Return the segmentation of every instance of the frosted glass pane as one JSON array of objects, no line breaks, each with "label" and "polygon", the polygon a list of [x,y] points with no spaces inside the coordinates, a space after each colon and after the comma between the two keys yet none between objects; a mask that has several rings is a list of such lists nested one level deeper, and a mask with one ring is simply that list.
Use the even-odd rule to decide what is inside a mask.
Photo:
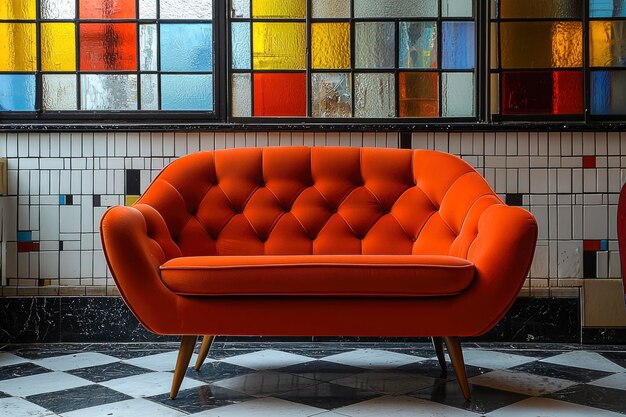
[{"label": "frosted glass pane", "polygon": [[323,118],[344,118],[352,116],[352,86],[350,74],[344,73],[315,73],[311,75],[312,93],[312,116]]},{"label": "frosted glass pane", "polygon": [[76,67],[75,42],[75,27],[74,23],[56,23],[43,22],[40,27],[41,32],[40,36],[41,58],[41,67],[43,71],[74,71]]},{"label": "frosted glass pane", "polygon": [[141,74],[141,110],[158,110],[158,76],[155,74]]},{"label": "frosted glass pane", "polygon": [[475,56],[475,35],[473,22],[443,22],[442,25],[442,67],[446,69],[470,69],[474,68]]},{"label": "frosted glass pane", "polygon": [[157,34],[156,25],[140,25],[140,69],[143,71],[157,71]]},{"label": "frosted glass pane", "polygon": [[33,111],[35,104],[35,75],[0,74],[0,111]]},{"label": "frosted glass pane", "polygon": [[311,35],[312,67],[318,69],[346,69],[350,67],[350,24],[347,22],[335,22],[331,23],[313,23],[311,26]]},{"label": "frosted glass pane", "polygon": [[313,18],[350,18],[350,0],[312,0],[312,14]]},{"label": "frosted glass pane", "polygon": [[208,20],[212,19],[213,0],[186,0],[182,3],[181,0],[160,0],[160,19],[197,19]]},{"label": "frosted glass pane", "polygon": [[81,74],[81,106],[83,110],[137,110],[137,75],[115,74]]},{"label": "frosted glass pane", "polygon": [[250,0],[231,0],[231,18],[250,18]]},{"label": "frosted glass pane", "polygon": [[252,0],[252,18],[304,18],[306,15],[306,0],[282,0],[278,1],[274,0]]},{"label": "frosted glass pane", "polygon": [[626,17],[626,0],[590,0],[590,17]]},{"label": "frosted glass pane", "polygon": [[233,22],[231,26],[232,56],[232,69],[250,69],[251,67],[250,32],[250,24],[247,22]]},{"label": "frosted glass pane", "polygon": [[253,25],[253,61],[254,69],[305,69],[306,63],[306,30],[305,23],[279,22],[255,22]]},{"label": "frosted glass pane", "polygon": [[212,75],[175,75],[165,74],[161,76],[161,106],[162,110],[171,110],[208,111],[213,110],[213,92]]},{"label": "frosted glass pane", "polygon": [[355,107],[354,112],[356,117],[371,118],[386,118],[395,116],[395,80],[393,74],[381,73],[361,73],[355,75]]},{"label": "frosted glass pane", "polygon": [[583,1],[561,0],[533,0],[529,1],[511,0],[500,0],[498,5],[500,17],[503,18],[564,18],[581,19],[583,15]]},{"label": "frosted glass pane", "polygon": [[399,28],[399,47],[400,51],[399,64],[400,68],[437,68],[437,26],[435,22],[401,22]]},{"label": "frosted glass pane", "polygon": [[77,110],[77,84],[75,75],[61,74],[44,74],[42,86],[43,106],[43,111]]},{"label": "frosted glass pane", "polygon": [[157,15],[157,7],[156,0],[139,0],[139,17],[142,19],[156,19]]},{"label": "frosted glass pane", "polygon": [[36,45],[36,37],[35,24],[25,23],[0,23],[0,71],[35,71],[37,67],[36,56],[37,56]]},{"label": "frosted glass pane", "polygon": [[160,31],[161,69],[163,71],[187,72],[208,71],[212,71],[212,24],[202,23],[193,23],[189,24],[162,24]]},{"label": "frosted glass pane", "polygon": [[[354,0],[354,15],[358,18],[375,18],[388,17],[397,18],[420,17],[437,17],[438,13],[438,4],[437,0]],[[454,1],[461,1],[459,0],[451,0]]]},{"label": "frosted glass pane", "polygon": [[250,117],[251,115],[252,102],[251,95],[251,74],[232,74],[232,95],[231,99],[232,111],[232,117]]},{"label": "frosted glass pane", "polygon": [[474,106],[475,101],[474,96],[474,77],[473,73],[442,73],[442,117],[470,117],[475,115]]},{"label": "frosted glass pane", "polygon": [[75,0],[41,0],[41,19],[75,19]]},{"label": "frosted glass pane", "polygon": [[390,22],[357,22],[355,25],[355,64],[357,68],[390,68],[394,67],[395,41],[395,34],[394,23]]},{"label": "frosted glass pane", "polygon": [[442,0],[442,16],[447,17],[473,17],[473,0]]},{"label": "frosted glass pane", "polygon": [[591,66],[603,66],[608,67],[613,66],[617,66],[621,67],[626,66],[626,21],[591,21],[589,29],[590,31],[590,46]]},{"label": "frosted glass pane", "polygon": [[2,0],[0,3],[0,20],[34,20],[36,17],[36,0]]},{"label": "frosted glass pane", "polygon": [[622,115],[626,114],[626,94],[623,93],[626,91],[626,72],[622,71],[597,71],[591,72],[591,102],[592,100],[591,110],[593,114],[606,115],[617,114]]}]

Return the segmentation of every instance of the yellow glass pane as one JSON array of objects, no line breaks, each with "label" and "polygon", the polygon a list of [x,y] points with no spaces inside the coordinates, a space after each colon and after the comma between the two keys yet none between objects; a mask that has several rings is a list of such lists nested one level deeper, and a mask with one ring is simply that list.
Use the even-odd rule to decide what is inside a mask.
[{"label": "yellow glass pane", "polygon": [[36,0],[0,0],[0,20],[32,20],[36,19]]},{"label": "yellow glass pane", "polygon": [[76,67],[75,42],[75,25],[72,23],[41,23],[41,63],[43,71],[74,71]]},{"label": "yellow glass pane", "polygon": [[305,69],[306,63],[306,32],[305,23],[279,22],[255,22],[253,25],[253,61],[254,69]]},{"label": "yellow glass pane", "polygon": [[625,66],[626,58],[626,22],[620,21],[590,21],[590,52],[591,66],[605,67],[616,66]]},{"label": "yellow glass pane", "polygon": [[549,68],[582,67],[582,23],[573,21],[530,21],[528,22],[504,22],[500,23],[501,48],[501,64],[503,68]]},{"label": "yellow glass pane", "polygon": [[36,29],[34,23],[0,23],[0,71],[36,71]]},{"label": "yellow glass pane", "polygon": [[350,68],[350,23],[314,23],[311,27],[311,35],[312,67],[318,69],[339,69]]},{"label": "yellow glass pane", "polygon": [[252,14],[253,18],[304,18],[306,15],[306,0],[282,0],[278,1],[274,0],[252,0]]}]

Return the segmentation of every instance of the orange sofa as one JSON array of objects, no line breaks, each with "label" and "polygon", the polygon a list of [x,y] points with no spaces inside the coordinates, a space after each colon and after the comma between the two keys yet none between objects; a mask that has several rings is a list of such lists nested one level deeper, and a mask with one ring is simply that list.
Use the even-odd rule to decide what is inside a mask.
[{"label": "orange sofa", "polygon": [[526,210],[505,205],[472,167],[455,156],[434,151],[385,149],[317,147],[238,148],[183,156],[164,169],[134,206],[109,208],[101,222],[101,236],[106,259],[123,298],[141,323],[156,334],[183,335],[171,395],[176,396],[199,334],[205,336],[197,366],[202,364],[214,335],[335,336],[432,336],[439,361],[444,367],[443,344],[444,340],[464,395],[470,398],[459,337],[480,335],[491,329],[504,315],[517,296],[531,265],[537,236],[536,219]]}]

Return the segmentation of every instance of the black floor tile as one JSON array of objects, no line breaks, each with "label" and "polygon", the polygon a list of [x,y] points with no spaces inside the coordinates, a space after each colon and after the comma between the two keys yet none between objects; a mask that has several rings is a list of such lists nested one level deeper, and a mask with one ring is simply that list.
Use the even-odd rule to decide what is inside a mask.
[{"label": "black floor tile", "polygon": [[549,395],[547,397],[564,401],[626,414],[626,391],[616,389],[584,384],[580,384],[565,389]]},{"label": "black floor tile", "polygon": [[53,372],[48,369],[34,364],[29,362],[13,365],[8,366],[0,367],[0,380],[4,380],[21,377],[39,374],[49,372]]},{"label": "black floor tile", "polygon": [[337,408],[343,407],[381,396],[381,394],[330,383],[320,383],[282,394],[275,397],[294,402],[299,403],[318,408],[330,410]]},{"label": "black floor tile", "polygon": [[620,366],[626,369],[626,352],[622,351],[623,352],[600,352],[601,355],[615,363]]},{"label": "black floor tile", "polygon": [[186,373],[186,377],[187,377],[209,383],[255,372],[254,370],[244,367],[224,362],[215,361],[217,362],[209,362],[203,364],[199,371],[197,371],[193,368],[189,368]]},{"label": "black floor tile", "polygon": [[[455,379],[455,375],[453,367],[450,362],[446,362],[447,366],[446,370],[442,370],[437,360],[427,360],[425,361],[417,362],[404,365],[394,369],[396,370],[412,374],[445,380]],[[466,365],[466,374],[468,378],[486,373],[492,371],[490,369],[468,365]]]},{"label": "black floor tile", "polygon": [[297,364],[275,370],[275,371],[288,373],[319,381],[327,382],[336,379],[342,378],[351,375],[364,372],[365,369],[338,363],[320,360],[316,360],[299,364]]},{"label": "black floor tile", "polygon": [[30,396],[26,398],[29,401],[56,413],[63,413],[75,410],[111,403],[130,399],[131,397],[103,386],[94,384],[81,387],[65,390]]},{"label": "black floor tile", "polygon": [[98,383],[114,379],[122,378],[130,376],[137,375],[153,371],[135,366],[119,362],[115,362],[115,363],[83,368],[67,371],[67,373],[86,379],[93,382]]},{"label": "black floor tile", "polygon": [[216,386],[210,385],[206,385],[181,391],[175,400],[170,399],[169,394],[165,394],[151,397],[149,399],[175,409],[188,413],[196,413],[207,410],[225,406],[250,400],[256,398],[246,394]]},{"label": "black floor tile", "polygon": [[471,384],[470,383],[471,401],[465,400],[457,380],[455,380],[443,383],[409,394],[414,397],[436,402],[450,406],[478,413],[488,413],[497,409],[513,404],[529,397],[529,396],[511,392],[498,390],[492,388]]},{"label": "black floor tile", "polygon": [[613,374],[612,373],[600,371],[581,368],[578,368],[538,361],[536,362],[532,362],[512,368],[512,370],[521,371],[532,374],[568,380],[581,383],[587,383]]}]

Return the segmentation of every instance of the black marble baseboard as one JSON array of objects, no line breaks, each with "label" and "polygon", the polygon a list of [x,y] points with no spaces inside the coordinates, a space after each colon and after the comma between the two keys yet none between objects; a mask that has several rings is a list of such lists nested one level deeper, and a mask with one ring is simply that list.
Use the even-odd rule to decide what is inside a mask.
[{"label": "black marble baseboard", "polygon": [[[175,337],[158,336],[144,329],[127,307],[120,297],[9,297],[0,299],[0,343],[30,343],[79,342],[88,343],[111,342],[139,342],[176,341]],[[518,298],[505,317],[496,327],[483,336],[465,339],[469,341],[491,342],[542,343],[626,343],[626,329],[617,330],[597,329],[581,329],[579,300],[571,298]],[[360,342],[427,341],[423,338],[324,337],[222,337],[222,341],[325,341]]]}]

